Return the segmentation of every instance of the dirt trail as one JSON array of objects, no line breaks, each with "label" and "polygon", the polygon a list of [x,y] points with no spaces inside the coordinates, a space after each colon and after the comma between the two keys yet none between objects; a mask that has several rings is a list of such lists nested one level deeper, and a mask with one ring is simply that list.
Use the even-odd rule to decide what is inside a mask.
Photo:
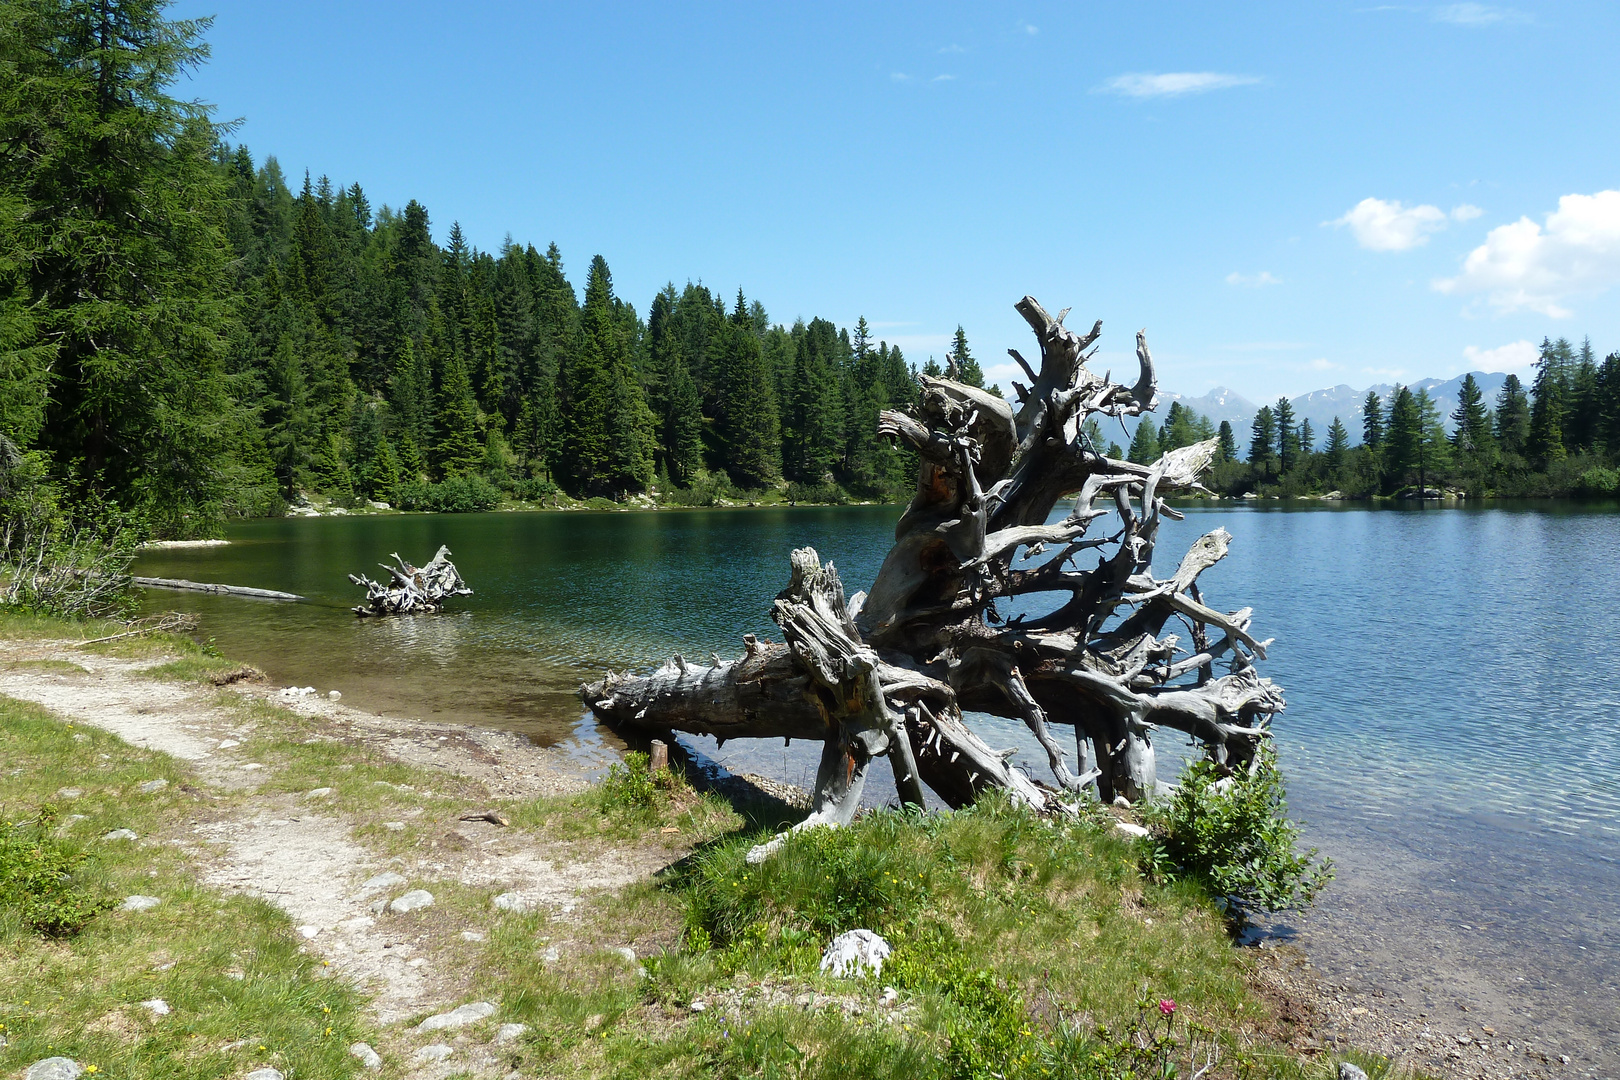
[{"label": "dirt trail", "polygon": [[[479,781],[496,797],[534,797],[580,790],[588,782],[580,761],[561,752],[539,748],[516,734],[377,716],[321,698],[241,683],[226,691],[143,676],[158,660],[125,660],[79,651],[66,642],[0,641],[0,694],[38,704],[73,722],[110,731],[133,745],[164,752],[189,764],[198,791],[215,797],[221,808],[159,840],[175,844],[195,857],[199,880],[227,892],[261,896],[290,914],[311,951],[372,995],[376,1019],[383,1026],[464,1004],[467,990],[449,957],[435,952],[434,939],[408,931],[384,906],[418,883],[448,882],[513,893],[517,904],[567,918],[583,895],[648,877],[680,854],[659,849],[582,852],[486,822],[460,822],[448,836],[454,842],[391,858],[369,848],[354,833],[357,822],[327,809],[321,790],[294,795],[262,789],[275,768],[249,759],[241,747],[255,732],[229,695],[257,696],[321,721],[322,736],[365,745],[394,759]],[[457,1058],[456,1070],[494,1071],[496,1053],[471,1047]],[[446,1068],[424,1062],[413,1075],[432,1078]],[[29,661],[67,661],[86,670],[82,672]]]}]

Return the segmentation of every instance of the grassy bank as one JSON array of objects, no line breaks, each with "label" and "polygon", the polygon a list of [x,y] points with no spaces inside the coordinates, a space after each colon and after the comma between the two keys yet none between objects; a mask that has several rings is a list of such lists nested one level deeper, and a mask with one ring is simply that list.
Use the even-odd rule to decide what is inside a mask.
[{"label": "grassy bank", "polygon": [[[68,884],[88,907],[82,931],[55,936],[29,924],[14,889],[0,901],[0,1076],[57,1053],[119,1078],[233,1076],[269,1064],[300,1080],[365,1074],[347,1046],[363,1039],[383,1054],[385,1076],[427,1069],[418,1053],[442,1042],[456,1054],[430,1075],[598,1077],[1183,1077],[1212,1060],[1211,1076],[1329,1077],[1334,1061],[1297,1059],[1281,1045],[1276,1006],[1252,988],[1253,955],[1233,948],[1211,901],[1193,885],[1156,884],[1140,872],[1141,854],[1102,811],[1062,823],[1038,819],[993,799],[952,814],[873,813],[846,830],[800,833],[762,866],[748,865],[745,852],[798,813],[767,797],[732,802],[632,761],[576,795],[506,799],[452,762],[427,768],[392,756],[379,740],[345,736],[318,720],[220,684],[243,668],[181,639],[130,639],[42,657],[38,639],[100,637],[92,628],[15,618],[0,621],[0,634],[34,651],[6,663],[73,687],[108,653],[146,665],[130,676],[197,704],[196,721],[241,734],[234,754],[258,767],[251,773],[177,760],[20,701],[0,700],[0,805],[37,847],[74,862]],[[270,817],[323,818],[378,866],[397,867],[403,887],[430,889],[436,903],[420,912],[375,914],[377,933],[416,949],[434,1002],[386,1023],[366,994],[334,976],[331,932],[306,940],[280,906],[206,886],[201,870],[229,854],[195,841],[196,829]],[[478,851],[564,867],[635,863],[649,869],[602,888],[587,873],[567,897],[497,906],[510,887],[474,869]],[[894,949],[879,978],[835,979],[818,970],[825,942],[849,928],[876,930]],[[493,1015],[448,1033],[415,1030],[427,1015],[476,999],[496,1005]],[[463,821],[468,808],[489,809],[508,823],[475,835]],[[134,894],[162,899],[148,911],[118,910]],[[118,828],[135,832],[135,841],[102,839]],[[172,1009],[162,1017],[142,1003],[156,998]],[[1384,1063],[1357,1058],[1376,1079]]]}]

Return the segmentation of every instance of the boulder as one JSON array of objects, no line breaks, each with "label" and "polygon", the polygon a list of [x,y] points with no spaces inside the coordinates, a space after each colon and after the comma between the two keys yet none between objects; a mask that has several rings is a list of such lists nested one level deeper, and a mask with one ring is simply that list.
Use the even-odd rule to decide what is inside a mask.
[{"label": "boulder", "polygon": [[417,1032],[429,1032],[456,1028],[490,1017],[496,1010],[496,1006],[488,1002],[475,1002],[460,1006],[450,1011],[428,1017],[417,1026]]},{"label": "boulder", "polygon": [[880,974],[883,962],[892,953],[889,944],[879,935],[867,929],[855,929],[839,935],[826,948],[819,969],[836,977],[857,977],[869,971],[874,975]]}]

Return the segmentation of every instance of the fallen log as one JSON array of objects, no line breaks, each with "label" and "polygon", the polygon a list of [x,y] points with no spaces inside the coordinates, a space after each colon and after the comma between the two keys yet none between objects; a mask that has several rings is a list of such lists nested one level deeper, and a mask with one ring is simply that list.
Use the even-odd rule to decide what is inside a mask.
[{"label": "fallen log", "polygon": [[193,582],[185,579],[172,579],[136,576],[132,579],[136,585],[149,587],[232,595],[265,599],[297,601],[305,599],[300,595],[272,590],[212,583]]},{"label": "fallen log", "polygon": [[449,597],[472,595],[450,558],[448,546],[441,546],[431,561],[419,568],[411,565],[395,553],[390,554],[396,565],[380,564],[391,576],[387,585],[362,575],[349,575],[349,581],[367,589],[364,602],[352,609],[358,617],[366,617],[383,615],[439,612]]},{"label": "fallen log", "polygon": [[[888,758],[902,802],[921,803],[923,784],[956,807],[993,788],[1037,810],[1058,810],[1085,793],[1109,802],[1150,799],[1159,787],[1152,735],[1163,726],[1200,740],[1210,758],[1232,768],[1248,765],[1284,703],[1282,691],[1255,669],[1271,642],[1251,633],[1250,609],[1220,610],[1199,589],[1198,577],[1226,557],[1231,538],[1220,528],[1196,540],[1168,579],[1151,571],[1161,524],[1183,519],[1165,497],[1194,489],[1216,453],[1215,439],[1171,450],[1150,466],[1112,459],[1099,452],[1087,421],[1151,412],[1158,403],[1153,361],[1143,334],[1137,334],[1138,378],[1129,386],[1085,369],[1100,322],[1082,337],[1027,296],[1016,305],[1041,344],[1040,370],[1013,353],[1031,379],[1015,405],[954,379],[919,376],[918,401],[911,409],[880,414],[879,433],[915,451],[920,463],[915,492],[870,590],[847,598],[836,571],[808,547],[792,552],[792,581],[776,600],[771,617],[783,630],[783,645],[747,639],[743,657],[702,666],[676,656],[649,675],[613,674],[581,687],[582,698],[603,720],[654,738],[675,731],[737,737],[810,738],[824,742],[810,823],[837,825],[851,820],[872,760]],[[1055,784],[1037,784],[969,729],[966,711],[988,712],[1025,723],[1045,751]],[[1074,730],[1074,763],[1053,729]],[[1067,515],[1053,515],[1060,500],[1072,498]],[[1042,593],[1059,599],[1036,611]]]}]

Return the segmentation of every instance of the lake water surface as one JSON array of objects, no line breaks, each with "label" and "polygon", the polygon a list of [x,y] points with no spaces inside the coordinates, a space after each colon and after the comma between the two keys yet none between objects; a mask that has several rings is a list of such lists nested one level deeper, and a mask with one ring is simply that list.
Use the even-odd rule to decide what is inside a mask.
[{"label": "lake water surface", "polygon": [[[1311,842],[1340,864],[1338,879],[1311,914],[1277,932],[1295,936],[1330,979],[1402,999],[1447,1032],[1492,1023],[1500,1032],[1570,1053],[1583,1073],[1612,1076],[1620,1060],[1620,686],[1620,513],[1566,508],[1423,509],[1190,507],[1186,523],[1166,523],[1159,550],[1169,568],[1197,535],[1222,525],[1235,536],[1230,557],[1202,578],[1206,599],[1218,608],[1254,607],[1257,635],[1277,639],[1263,670],[1286,689],[1290,706],[1275,725],[1293,807]],[[276,681],[340,690],[357,707],[515,728],[544,743],[567,742],[587,756],[612,744],[581,709],[574,688],[608,668],[647,668],[678,650],[689,657],[736,656],[744,632],[770,635],[769,602],[788,579],[788,551],[807,544],[837,564],[849,590],[867,587],[891,541],[896,507],[355,517],[248,522],[231,527],[229,548],[152,551],[141,557],[138,573],[288,590],[308,597],[297,605],[153,590],[149,605],[195,611],[223,651],[263,666]],[[396,552],[419,564],[444,542],[476,594],[442,616],[360,621],[346,611],[361,595],[345,578]],[[809,749],[731,742],[723,755],[701,739],[694,745],[730,765],[805,784],[814,769]],[[1021,747],[1039,778],[1045,761],[1021,728],[998,722],[985,729],[992,745]],[[1168,731],[1160,749],[1167,773],[1182,740]]]}]

